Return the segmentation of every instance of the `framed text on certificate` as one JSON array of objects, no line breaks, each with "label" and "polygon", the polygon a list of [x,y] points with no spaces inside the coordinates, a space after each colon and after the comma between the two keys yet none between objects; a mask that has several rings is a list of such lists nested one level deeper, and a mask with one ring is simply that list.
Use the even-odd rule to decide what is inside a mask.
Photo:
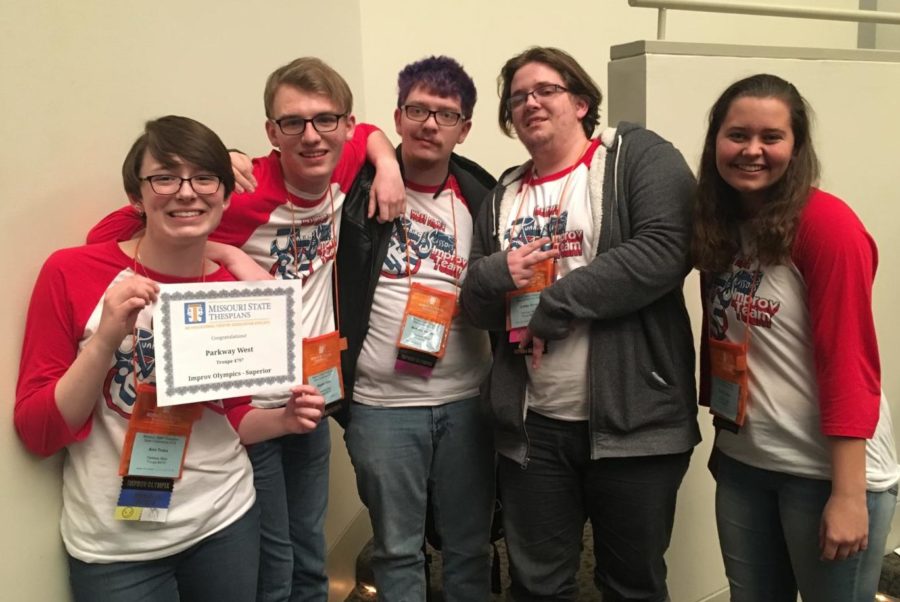
[{"label": "framed text on certificate", "polygon": [[160,284],[160,290],[153,317],[158,405],[163,406],[214,400],[238,396],[282,392],[302,381],[302,339],[300,333],[301,284],[297,279],[252,282],[223,282],[176,284]]}]

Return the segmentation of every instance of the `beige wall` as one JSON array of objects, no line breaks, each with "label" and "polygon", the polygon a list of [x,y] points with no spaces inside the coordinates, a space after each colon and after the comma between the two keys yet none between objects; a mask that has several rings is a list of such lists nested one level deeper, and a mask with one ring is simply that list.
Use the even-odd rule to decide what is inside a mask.
[{"label": "beige wall", "polygon": [[[595,78],[606,95],[608,91],[606,74],[610,46],[656,37],[656,10],[631,8],[625,0],[566,0],[558,2],[543,0],[458,0],[439,9],[398,0],[379,0],[360,3],[363,27],[363,74],[369,118],[387,127],[396,104],[396,74],[406,63],[430,54],[447,54],[458,59],[472,76],[480,93],[473,128],[465,143],[457,150],[474,158],[495,174],[522,160],[523,150],[517,142],[502,137],[496,125],[497,107],[496,76],[506,59],[532,45],[553,45],[568,50]],[[669,11],[666,39],[679,41],[843,48],[856,48],[857,24]],[[848,9],[857,7],[855,0],[759,0],[758,4],[806,5]],[[600,118],[605,122],[606,102]]]},{"label": "beige wall", "polygon": [[[892,50],[900,50],[900,25],[873,25],[874,31],[874,43],[872,47],[877,49]],[[869,0],[869,3],[874,4],[876,9],[881,12],[885,12],[900,13],[900,0]]]},{"label": "beige wall", "polygon": [[[395,101],[395,74],[404,64],[427,54],[444,53],[457,57],[473,75],[481,93],[474,130],[462,150],[494,172],[521,160],[524,154],[516,142],[501,137],[495,127],[496,103],[495,76],[504,60],[529,45],[544,44],[565,47],[607,88],[606,71],[610,45],[655,37],[656,11],[629,8],[625,0],[575,0],[553,3],[524,0],[473,1],[424,4],[393,0],[273,1],[255,5],[237,0],[138,3],[109,0],[5,0],[0,6],[0,136],[2,253],[7,290],[0,313],[7,344],[0,349],[0,379],[7,394],[0,426],[0,534],[0,587],[9,600],[66,600],[65,572],[57,529],[59,498],[59,457],[42,461],[25,454],[12,432],[11,417],[23,319],[31,287],[41,262],[54,249],[79,243],[90,224],[124,201],[118,173],[122,158],[146,119],[169,113],[190,115],[213,127],[227,143],[255,154],[269,150],[262,132],[261,92],[265,76],[276,66],[303,54],[318,54],[344,74],[357,94],[356,115],[383,125],[388,132]],[[856,27],[850,24],[683,13],[669,14],[668,39],[849,48],[856,44]],[[339,432],[335,427],[332,501],[327,528],[329,543],[334,545],[360,511]],[[856,3],[844,0],[792,0],[796,3],[854,9]],[[786,0],[766,0],[760,3],[790,3]]]}]

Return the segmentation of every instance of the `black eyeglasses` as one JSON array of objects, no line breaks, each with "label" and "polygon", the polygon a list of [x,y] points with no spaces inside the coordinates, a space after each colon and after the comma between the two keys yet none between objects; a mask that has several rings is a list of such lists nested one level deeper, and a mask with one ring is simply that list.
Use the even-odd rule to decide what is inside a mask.
[{"label": "black eyeglasses", "polygon": [[528,92],[524,92],[512,95],[507,100],[507,106],[510,110],[518,108],[522,106],[526,103],[529,96],[533,96],[537,102],[549,99],[561,93],[568,92],[568,89],[559,84],[543,84]]},{"label": "black eyeglasses", "polygon": [[433,115],[438,126],[449,127],[457,125],[462,118],[463,120],[463,115],[457,112],[445,110],[432,111],[420,106],[414,105],[404,105],[403,108],[406,117],[413,121],[420,122],[425,122]]},{"label": "black eyeglasses", "polygon": [[307,123],[311,123],[314,129],[319,133],[326,133],[331,132],[337,129],[340,119],[347,114],[321,113],[310,118],[306,118],[298,116],[286,116],[279,119],[270,119],[273,123],[277,124],[282,133],[286,135],[301,135],[305,131]]},{"label": "black eyeglasses", "polygon": [[205,195],[212,194],[218,191],[221,184],[221,178],[214,175],[198,175],[187,178],[165,174],[161,174],[139,178],[140,181],[148,181],[153,191],[162,195],[169,195],[177,193],[181,188],[184,182],[188,182],[195,193]]}]

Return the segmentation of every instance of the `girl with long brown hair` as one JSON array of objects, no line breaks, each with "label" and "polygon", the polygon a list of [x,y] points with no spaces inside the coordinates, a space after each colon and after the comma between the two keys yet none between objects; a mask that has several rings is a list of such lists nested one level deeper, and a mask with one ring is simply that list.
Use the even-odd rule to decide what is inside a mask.
[{"label": "girl with long brown hair", "polygon": [[881,387],[879,357],[871,306],[872,285],[877,264],[877,247],[853,211],[841,200],[817,188],[818,162],[810,137],[810,107],[793,85],[777,76],[761,74],[739,80],[724,91],[711,110],[699,174],[692,251],[703,285],[704,315],[701,361],[701,403],[709,405],[717,427],[715,459],[717,526],[733,601],[795,601],[798,590],[804,600],[844,602],[873,599],[896,498],[898,475],[890,414]]}]

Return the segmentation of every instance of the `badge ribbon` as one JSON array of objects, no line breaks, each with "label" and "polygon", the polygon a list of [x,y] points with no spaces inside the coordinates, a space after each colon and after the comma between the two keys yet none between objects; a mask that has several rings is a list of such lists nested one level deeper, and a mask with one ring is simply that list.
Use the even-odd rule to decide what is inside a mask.
[{"label": "badge ribbon", "polygon": [[202,404],[191,404],[175,406],[158,407],[156,403],[156,386],[140,382],[137,386],[137,395],[124,441],[119,474],[124,477],[115,513],[116,520],[165,522],[175,481],[181,477],[193,423],[200,418],[203,410]]}]

